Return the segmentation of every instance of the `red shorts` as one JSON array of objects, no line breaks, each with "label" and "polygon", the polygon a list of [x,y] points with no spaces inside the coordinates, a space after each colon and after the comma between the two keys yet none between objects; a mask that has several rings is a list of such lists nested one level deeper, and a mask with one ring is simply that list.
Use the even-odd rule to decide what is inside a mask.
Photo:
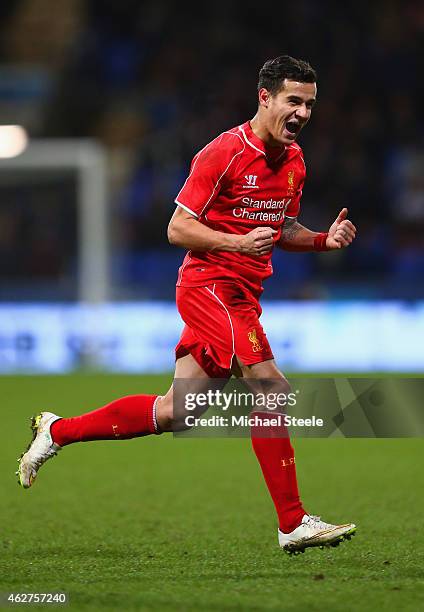
[{"label": "red shorts", "polygon": [[231,374],[231,366],[235,355],[245,366],[273,359],[273,355],[265,333],[259,320],[262,310],[257,300],[245,289],[236,283],[217,283],[204,287],[177,287],[176,296],[177,307],[185,325],[179,342],[175,349],[177,359],[190,353],[209,376],[216,378],[228,378]]}]

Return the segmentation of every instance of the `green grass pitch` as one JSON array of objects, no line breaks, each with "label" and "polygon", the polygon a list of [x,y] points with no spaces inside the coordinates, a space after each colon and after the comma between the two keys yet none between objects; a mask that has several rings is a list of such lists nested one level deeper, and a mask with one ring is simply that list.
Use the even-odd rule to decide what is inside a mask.
[{"label": "green grass pitch", "polygon": [[93,442],[68,447],[42,469],[34,487],[26,492],[15,483],[16,458],[30,440],[29,416],[43,408],[67,416],[91,410],[124,394],[165,391],[171,377],[79,375],[65,377],[1,377],[1,484],[0,591],[30,592],[67,591],[71,610],[261,611],[312,611],[417,610],[422,606],[424,587],[422,458],[424,445],[421,439],[380,440],[370,439],[300,439],[295,442],[299,481],[306,509],[330,521],[355,521],[359,527],[357,537],[331,550],[310,549],[298,557],[288,557],[277,546],[275,513],[248,439],[173,439],[170,434],[118,442]]}]

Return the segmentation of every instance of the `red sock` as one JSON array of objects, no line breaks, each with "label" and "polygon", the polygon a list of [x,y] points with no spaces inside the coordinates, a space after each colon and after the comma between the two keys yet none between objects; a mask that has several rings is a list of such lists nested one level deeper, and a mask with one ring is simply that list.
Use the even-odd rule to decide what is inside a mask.
[{"label": "red sock", "polygon": [[80,416],[60,419],[52,424],[51,433],[53,441],[61,447],[75,442],[111,439],[125,439],[157,433],[155,410],[155,401],[158,396],[154,395],[133,395],[118,399],[103,407]]},{"label": "red sock", "polygon": [[[258,427],[251,427],[251,435],[252,445],[262,470],[268,488],[275,505],[279,520],[279,527],[282,532],[289,533],[299,526],[303,517],[306,513],[300,500],[297,483],[294,454],[287,428],[283,426],[264,426]],[[271,418],[276,416],[266,412],[252,412],[251,417]]]}]

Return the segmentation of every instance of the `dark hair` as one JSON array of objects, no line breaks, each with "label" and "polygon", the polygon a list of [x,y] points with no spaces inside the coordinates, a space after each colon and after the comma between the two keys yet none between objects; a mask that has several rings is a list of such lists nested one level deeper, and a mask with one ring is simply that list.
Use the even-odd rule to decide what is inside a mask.
[{"label": "dark hair", "polygon": [[283,88],[285,79],[306,83],[314,83],[317,79],[317,73],[308,62],[294,58],[288,55],[283,55],[266,61],[259,72],[258,89],[265,88],[274,96]]}]

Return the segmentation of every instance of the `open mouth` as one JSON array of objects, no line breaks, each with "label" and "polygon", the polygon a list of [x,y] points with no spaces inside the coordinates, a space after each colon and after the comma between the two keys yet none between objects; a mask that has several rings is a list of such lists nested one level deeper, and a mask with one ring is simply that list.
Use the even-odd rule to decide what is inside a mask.
[{"label": "open mouth", "polygon": [[300,124],[293,120],[291,120],[286,123],[285,128],[287,132],[289,132],[290,135],[295,136],[299,132],[300,128]]}]

